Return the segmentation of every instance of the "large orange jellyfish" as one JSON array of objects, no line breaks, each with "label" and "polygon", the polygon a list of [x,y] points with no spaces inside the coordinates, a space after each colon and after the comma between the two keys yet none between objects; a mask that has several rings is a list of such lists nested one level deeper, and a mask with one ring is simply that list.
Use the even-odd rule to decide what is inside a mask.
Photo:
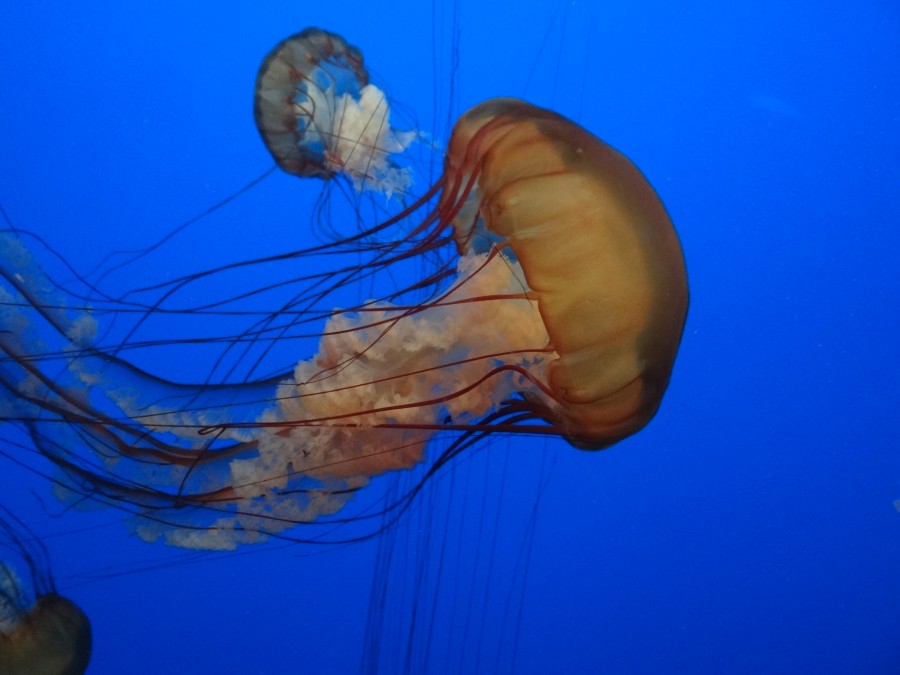
[{"label": "large orange jellyfish", "polygon": [[[59,494],[73,501],[88,497],[134,511],[139,535],[185,547],[228,548],[275,534],[303,540],[349,540],[365,535],[341,533],[340,525],[400,512],[412,496],[352,519],[337,512],[375,475],[420,464],[435,433],[457,435],[431,466],[429,475],[479,438],[495,432],[559,435],[581,449],[603,449],[638,431],[654,416],[668,384],[688,307],[687,281],[680,244],[665,209],[647,180],[628,159],[567,118],[515,99],[494,99],[476,106],[459,119],[449,141],[442,178],[418,199],[391,218],[318,246],[196,272],[116,298],[88,288],[92,309],[76,306],[32,259],[25,233],[7,232],[0,240],[0,269],[6,282],[0,346],[5,353],[0,378],[8,394],[5,417],[22,425],[40,452],[56,466]],[[293,174],[348,181],[358,189],[405,195],[413,178],[398,156],[418,135],[392,128],[387,100],[366,76],[360,52],[332,33],[311,28],[279,44],[264,61],[257,81],[255,113],[261,135],[279,166]],[[126,351],[192,341],[225,344],[217,366],[243,350],[262,350],[310,336],[314,322],[324,322],[315,355],[271,376],[177,384],[142,371],[125,358]],[[249,299],[258,302],[274,289],[289,292],[237,333],[152,342],[138,337],[158,317],[226,313]],[[435,261],[420,282],[335,310],[343,289],[361,280],[386,278],[396,269],[422,259]],[[220,278],[288,265],[301,272],[198,306],[183,301],[198,284],[215,285]],[[139,317],[126,339],[104,346],[96,320],[106,312]],[[297,524],[328,525],[326,534],[283,532]],[[322,260],[341,261],[323,270]]]},{"label": "large orange jellyfish", "polygon": [[58,594],[43,545],[24,524],[5,508],[0,508],[0,548],[3,552],[3,558],[0,562],[0,673],[11,675],[79,675],[86,670],[91,654],[92,642],[90,622],[81,609],[70,600]]}]

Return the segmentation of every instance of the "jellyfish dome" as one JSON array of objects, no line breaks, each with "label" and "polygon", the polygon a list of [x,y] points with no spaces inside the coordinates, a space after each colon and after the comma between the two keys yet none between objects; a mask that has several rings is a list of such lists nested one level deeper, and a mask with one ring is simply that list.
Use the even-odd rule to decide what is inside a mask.
[{"label": "jellyfish dome", "polygon": [[547,365],[545,381],[551,395],[537,405],[573,444],[592,450],[610,446],[639,430],[653,417],[668,385],[686,317],[688,294],[685,266],[680,243],[663,205],[645,177],[627,158],[563,116],[514,99],[495,99],[474,107],[457,121],[446,158],[444,208],[464,202],[454,220],[454,234],[463,253],[487,246],[507,252],[521,267],[530,298],[535,301],[555,355]]},{"label": "jellyfish dome", "polygon": [[5,508],[0,507],[0,550],[4,551],[0,564],[0,673],[7,675],[79,675],[87,669],[92,649],[92,631],[88,618],[74,602],[58,594],[50,569],[47,553],[42,544],[26,526]]}]

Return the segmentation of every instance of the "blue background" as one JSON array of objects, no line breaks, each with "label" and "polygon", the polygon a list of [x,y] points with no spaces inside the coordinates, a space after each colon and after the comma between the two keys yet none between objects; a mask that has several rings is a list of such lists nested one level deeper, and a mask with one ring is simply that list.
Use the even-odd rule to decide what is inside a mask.
[{"label": "blue background", "polygon": [[[193,556],[136,541],[111,511],[64,514],[43,483],[5,462],[0,467],[1,499],[45,537],[60,588],[90,614],[95,632],[93,673],[400,672],[410,642],[410,672],[633,673],[899,673],[900,661],[900,483],[900,339],[900,272],[897,193],[900,182],[900,12],[894,2],[487,3],[355,2],[101,3],[4,3],[0,11],[0,201],[17,226],[39,232],[80,269],[89,270],[109,251],[145,245],[253,179],[272,164],[252,122],[252,88],[259,61],[277,41],[311,24],[336,31],[361,48],[375,79],[441,144],[459,112],[498,94],[523,97],[568,115],[634,159],[660,193],[682,236],[693,294],[682,349],[663,408],[647,429],[603,454],[576,451],[561,441],[495,437],[441,476],[392,541],[398,559],[387,578],[392,598],[370,602],[378,542],[327,550],[278,545],[247,549],[237,556]],[[303,245],[311,187],[280,174],[187,232],[154,268],[115,279],[123,288],[254,252]],[[406,617],[414,597],[423,609],[413,632]]]}]

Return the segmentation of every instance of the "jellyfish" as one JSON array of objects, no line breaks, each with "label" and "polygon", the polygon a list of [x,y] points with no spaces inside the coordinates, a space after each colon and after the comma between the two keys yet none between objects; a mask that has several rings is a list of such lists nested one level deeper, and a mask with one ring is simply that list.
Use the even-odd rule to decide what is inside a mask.
[{"label": "jellyfish", "polygon": [[396,165],[391,157],[403,152],[418,137],[414,131],[401,131],[391,127],[389,106],[384,92],[370,83],[361,52],[336,34],[316,28],[309,28],[280,42],[265,58],[259,70],[255,87],[254,114],[258,130],[266,146],[281,169],[297,176],[327,179],[340,174],[351,178],[357,189],[371,189],[383,192],[389,197],[396,191],[402,192],[409,188],[412,178],[410,170]]},{"label": "jellyfish", "polygon": [[[3,552],[3,560],[0,564],[0,672],[11,675],[40,673],[46,675],[76,675],[85,672],[91,656],[91,628],[88,618],[77,605],[57,592],[44,546],[22,522],[3,507],[0,516],[0,540]],[[27,575],[24,579],[19,576],[18,570]]]},{"label": "jellyfish", "polygon": [[[403,207],[392,216],[313,247],[212,267],[114,297],[78,276],[79,289],[64,288],[43,270],[30,249],[43,241],[11,227],[0,238],[0,274],[4,280],[0,326],[2,417],[20,426],[54,469],[57,494],[69,502],[97,501],[134,513],[134,531],[144,539],[190,548],[226,549],[274,536],[303,541],[351,542],[371,535],[400,516],[418,491],[349,516],[344,508],[377,476],[419,466],[435,436],[453,438],[425,472],[425,480],[460,453],[492,433],[559,436],[583,451],[607,448],[639,431],[654,417],[670,379],[689,303],[685,265],[679,241],[665,208],[646,178],[627,158],[566,117],[516,99],[492,99],[460,116],[448,143],[442,176],[417,199],[409,199],[411,174],[399,156],[419,134],[392,128],[387,98],[369,83],[360,52],[332,33],[311,28],[280,43],[264,60],[256,84],[255,116],[260,134],[278,166],[297,177],[349,182],[356,190],[403,196]],[[199,382],[177,382],[152,374],[128,358],[128,351],[171,348],[173,344],[224,345],[209,376]],[[250,316],[248,324],[226,335],[141,338],[160,317]],[[334,308],[350,286],[387,279],[423,260],[429,261],[418,281]],[[314,353],[286,370],[257,375],[274,347],[316,338]],[[191,304],[197,288],[227,288],[226,278],[250,278],[261,271],[267,280],[258,287]],[[99,317],[134,318],[126,336],[110,344]],[[249,314],[239,309],[268,298],[275,306]],[[236,363],[251,364],[237,377]]]}]

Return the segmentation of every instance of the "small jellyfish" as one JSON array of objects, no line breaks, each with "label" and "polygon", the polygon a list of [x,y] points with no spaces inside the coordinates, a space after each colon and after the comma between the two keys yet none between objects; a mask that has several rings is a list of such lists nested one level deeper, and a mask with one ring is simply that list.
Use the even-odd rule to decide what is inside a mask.
[{"label": "small jellyfish", "polygon": [[[76,604],[58,594],[51,572],[45,547],[25,525],[5,508],[0,508],[0,542],[5,560],[0,563],[0,673],[7,675],[78,675],[85,672],[91,656],[91,628],[88,618]],[[27,574],[24,579],[17,571]]]},{"label": "small jellyfish", "polygon": [[377,190],[388,194],[406,191],[413,180],[409,170],[395,165],[390,157],[403,151],[418,137],[415,131],[400,131],[391,127],[388,103],[384,93],[369,81],[361,52],[338,35],[316,28],[309,28],[278,43],[262,62],[257,76],[254,105],[256,124],[263,140],[281,169],[297,176],[327,179],[337,175],[350,176],[358,190]]}]

